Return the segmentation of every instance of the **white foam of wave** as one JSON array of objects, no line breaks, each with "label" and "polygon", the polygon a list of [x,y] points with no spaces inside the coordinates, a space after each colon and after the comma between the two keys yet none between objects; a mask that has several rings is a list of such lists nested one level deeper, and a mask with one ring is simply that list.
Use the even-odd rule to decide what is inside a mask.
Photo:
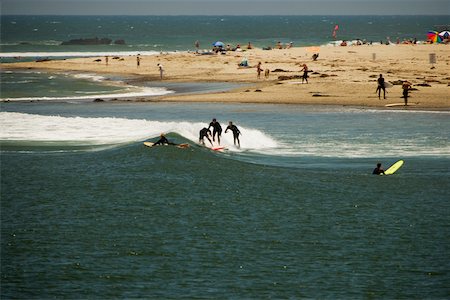
[{"label": "white foam of wave", "polygon": [[67,73],[65,74],[73,77],[77,79],[83,79],[97,82],[101,82],[107,79],[104,76],[92,74],[82,73],[84,74],[75,74]]},{"label": "white foam of wave", "polygon": [[168,90],[165,88],[151,87],[147,87],[139,88],[135,87],[134,89],[128,89],[128,91],[119,93],[103,94],[98,94],[98,93],[90,95],[78,96],[54,97],[32,97],[10,98],[1,98],[0,102],[11,101],[60,101],[83,100],[91,100],[99,98],[103,99],[103,100],[124,98],[147,97],[164,95],[174,93],[174,91]]},{"label": "white foam of wave", "polygon": [[158,51],[110,51],[108,52],[8,52],[0,53],[0,57],[10,58],[19,57],[34,57],[32,58],[39,57],[88,57],[111,56],[135,56],[139,54],[142,55],[157,55],[161,53]]},{"label": "white foam of wave", "polygon": [[[193,143],[198,143],[199,130],[208,125],[204,123],[184,122],[164,122],[145,120],[117,118],[95,118],[48,116],[9,112],[0,112],[0,124],[2,129],[0,133],[0,141],[29,141],[52,142],[70,142],[79,145],[103,145],[127,143],[141,141],[151,138],[156,138],[162,133],[177,133]],[[240,127],[242,133],[240,150],[233,146],[233,136],[231,132],[222,134],[221,144],[231,151],[241,151],[245,150],[258,151],[279,147],[277,142],[269,136],[256,129]]]}]

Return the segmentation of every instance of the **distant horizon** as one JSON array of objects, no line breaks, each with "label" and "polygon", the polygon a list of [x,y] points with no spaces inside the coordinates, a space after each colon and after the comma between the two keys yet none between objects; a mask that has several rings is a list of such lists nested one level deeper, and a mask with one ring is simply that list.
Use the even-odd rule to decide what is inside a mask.
[{"label": "distant horizon", "polygon": [[235,0],[103,0],[2,0],[0,7],[1,15],[96,15],[157,16],[267,16],[273,15],[280,16],[330,16],[334,15],[345,16],[377,16],[381,15],[404,16],[424,15],[422,16],[446,15],[441,12],[450,12],[450,0],[380,0],[376,1],[368,0]]},{"label": "distant horizon", "polygon": [[444,17],[448,16],[450,19],[450,14],[346,14],[348,15],[342,14],[281,14],[253,15],[221,14],[199,14],[195,15],[191,14],[139,14],[23,14],[0,14],[2,16],[139,16],[146,17],[144,16],[167,17],[197,17],[195,16],[204,17],[257,17],[292,16],[297,16],[334,17],[338,16],[343,17],[353,17],[376,16],[396,17],[399,16],[419,16],[417,17],[426,16],[432,17],[430,16]]}]

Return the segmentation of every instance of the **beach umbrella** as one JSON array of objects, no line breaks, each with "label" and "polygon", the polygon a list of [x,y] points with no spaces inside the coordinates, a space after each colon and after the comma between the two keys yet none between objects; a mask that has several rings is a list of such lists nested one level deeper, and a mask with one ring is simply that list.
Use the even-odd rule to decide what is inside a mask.
[{"label": "beach umbrella", "polygon": [[427,36],[427,40],[433,42],[433,43],[437,43],[441,41],[441,37],[440,37],[438,32],[436,31],[428,31]]},{"label": "beach umbrella", "polygon": [[450,31],[443,31],[439,33],[439,36],[443,38],[444,39],[448,39],[450,36]]},{"label": "beach umbrella", "polygon": [[226,45],[224,43],[220,41],[216,41],[216,42],[212,44],[214,46],[219,47],[223,47]]}]

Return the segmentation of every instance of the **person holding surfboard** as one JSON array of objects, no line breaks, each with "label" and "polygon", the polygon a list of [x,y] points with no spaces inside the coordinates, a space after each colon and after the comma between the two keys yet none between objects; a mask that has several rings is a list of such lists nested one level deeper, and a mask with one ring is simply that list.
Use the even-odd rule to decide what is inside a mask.
[{"label": "person holding surfboard", "polygon": [[209,136],[211,136],[211,132],[208,128],[204,127],[204,128],[200,130],[199,135],[199,143],[203,145],[205,145],[204,139],[206,136],[212,147],[213,145],[213,144],[210,139]]},{"label": "person holding surfboard", "polygon": [[212,137],[213,143],[215,140],[215,135],[217,134],[218,145],[219,144],[220,146],[220,137],[222,132],[222,128],[218,121],[214,118],[210,124],[209,125],[208,130],[209,130],[211,126],[213,129]]},{"label": "person holding surfboard", "polygon": [[383,74],[380,74],[378,80],[377,79],[378,85],[376,92],[378,92],[378,96],[380,100],[381,90],[383,90],[383,95],[385,100],[386,98],[386,92],[385,81],[382,75]]},{"label": "person holding surfboard", "polygon": [[385,172],[383,168],[382,169],[382,165],[381,163],[377,163],[377,165],[375,169],[374,169],[372,174],[375,175],[385,174]]},{"label": "person holding surfboard", "polygon": [[241,133],[239,129],[234,125],[233,125],[232,121],[229,121],[229,125],[227,127],[225,131],[226,134],[228,130],[231,130],[233,132],[234,144],[235,146],[236,144],[236,140],[238,144],[237,147],[240,148],[240,143],[239,136]]}]

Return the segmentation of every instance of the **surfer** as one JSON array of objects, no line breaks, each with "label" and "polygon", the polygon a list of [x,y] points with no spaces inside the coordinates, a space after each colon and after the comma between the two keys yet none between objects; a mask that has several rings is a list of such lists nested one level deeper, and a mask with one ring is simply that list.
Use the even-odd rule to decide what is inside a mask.
[{"label": "surfer", "polygon": [[381,163],[377,163],[377,165],[375,169],[374,169],[372,174],[376,175],[385,174],[385,172],[383,168],[382,167]]},{"label": "surfer", "polygon": [[409,81],[404,81],[402,85],[403,92],[404,104],[406,107],[408,104],[408,94],[411,87],[411,83],[407,82]]},{"label": "surfer", "polygon": [[385,81],[382,75],[383,74],[380,74],[378,80],[377,79],[378,84],[376,92],[378,92],[378,96],[380,100],[381,89],[382,91],[383,89],[383,95],[385,100],[386,98],[386,94]]},{"label": "surfer", "polygon": [[233,132],[234,144],[235,146],[237,140],[238,145],[237,145],[239,149],[240,147],[240,143],[239,136],[241,133],[238,128],[234,125],[233,124],[231,120],[225,131],[226,134],[229,129]]},{"label": "surfer", "polygon": [[219,144],[220,146],[220,137],[222,132],[222,128],[218,121],[214,118],[210,124],[209,125],[208,129],[209,131],[210,127],[213,127],[212,140],[215,141],[215,135],[217,134],[218,145]]},{"label": "surfer", "polygon": [[211,132],[208,128],[204,127],[206,128],[201,129],[199,133],[199,142],[200,144],[205,145],[204,139],[206,136],[212,147],[213,145],[209,137],[210,135],[211,137]]},{"label": "surfer", "polygon": [[153,144],[153,146],[160,145],[178,145],[176,144],[171,142],[166,138],[164,133],[161,133],[160,138],[158,141]]}]

